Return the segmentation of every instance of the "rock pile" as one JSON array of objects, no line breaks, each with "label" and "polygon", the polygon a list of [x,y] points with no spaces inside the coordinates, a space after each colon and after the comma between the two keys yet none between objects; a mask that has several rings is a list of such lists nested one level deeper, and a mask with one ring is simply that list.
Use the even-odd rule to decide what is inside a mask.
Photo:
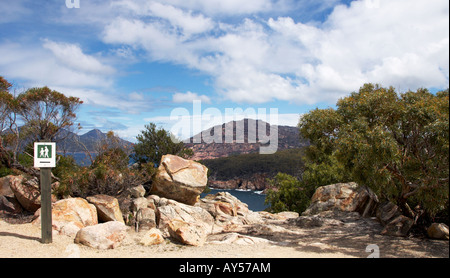
[{"label": "rock pile", "polygon": [[[229,193],[222,192],[200,199],[199,195],[207,185],[207,169],[198,163],[170,155],[163,157],[152,187],[148,192],[141,186],[130,189],[126,198],[120,202],[114,197],[103,195],[90,196],[85,199],[79,198],[69,198],[61,200],[54,200],[52,207],[53,232],[74,237],[75,243],[83,244],[92,248],[109,249],[119,247],[132,225],[140,237],[139,244],[146,246],[164,243],[167,238],[191,246],[201,246],[208,242],[216,244],[226,243],[249,244],[270,241],[255,236],[270,237],[278,233],[282,233],[295,235],[297,233],[275,224],[290,224],[305,229],[313,229],[319,227],[340,227],[349,223],[356,223],[355,230],[360,223],[366,229],[371,226],[364,218],[377,219],[384,227],[382,234],[396,236],[406,236],[414,221],[401,214],[397,206],[391,203],[380,204],[376,195],[368,187],[360,187],[355,183],[341,183],[319,187],[313,196],[309,207],[301,216],[294,212],[285,212],[274,214],[267,212],[252,212],[248,206]],[[27,180],[21,176],[0,178],[0,210],[12,213],[17,213],[23,210],[35,212],[34,224],[40,225],[40,199],[39,188],[35,180]],[[427,231],[430,238],[448,239],[448,225],[434,223]]]},{"label": "rock pile", "polygon": [[150,193],[171,199],[190,205],[194,205],[196,202],[199,196],[204,190],[207,184],[207,175],[208,169],[203,165],[199,163],[181,158],[173,155],[166,155],[162,157],[161,162],[156,174],[151,191]]}]

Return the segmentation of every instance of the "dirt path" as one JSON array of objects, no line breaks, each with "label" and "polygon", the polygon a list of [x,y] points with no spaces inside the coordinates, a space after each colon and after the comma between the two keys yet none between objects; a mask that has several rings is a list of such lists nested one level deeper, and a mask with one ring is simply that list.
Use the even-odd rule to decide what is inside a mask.
[{"label": "dirt path", "polygon": [[73,238],[62,235],[54,235],[52,244],[45,245],[40,243],[40,228],[30,224],[8,224],[0,219],[0,258],[59,258],[70,257],[93,258],[332,258],[353,257],[364,258],[372,253],[366,251],[366,246],[375,244],[379,247],[380,257],[449,257],[449,242],[425,239],[410,239],[381,236],[376,229],[368,229],[359,223],[357,227],[346,225],[342,227],[309,228],[303,229],[279,222],[276,226],[284,228],[283,232],[261,235],[260,236],[271,241],[269,242],[250,245],[226,244],[207,244],[201,247],[186,246],[168,241],[164,244],[156,246],[145,247],[138,244],[141,235],[131,230],[121,246],[113,250],[98,250],[83,246],[73,244]]}]

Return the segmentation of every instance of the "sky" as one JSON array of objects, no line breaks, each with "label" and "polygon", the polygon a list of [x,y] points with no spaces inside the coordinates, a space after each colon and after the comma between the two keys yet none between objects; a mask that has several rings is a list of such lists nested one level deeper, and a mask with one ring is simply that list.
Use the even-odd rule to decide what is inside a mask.
[{"label": "sky", "polygon": [[[297,126],[300,115],[316,108],[334,107],[337,100],[357,90],[365,83],[378,83],[385,87],[393,86],[399,92],[427,88],[434,92],[449,87],[449,1],[445,0],[246,0],[49,0],[45,1],[23,0],[0,0],[0,75],[13,84],[15,93],[24,92],[27,88],[47,86],[68,96],[79,97],[84,103],[77,112],[77,120],[83,128],[80,134],[95,128],[106,132],[112,130],[125,139],[133,141],[148,123],[152,122],[185,138],[213,125],[234,119],[238,120],[249,115],[282,125]],[[194,119],[202,116],[201,126],[194,124]],[[174,126],[189,127],[175,131]],[[208,117],[210,110],[214,116]]]}]

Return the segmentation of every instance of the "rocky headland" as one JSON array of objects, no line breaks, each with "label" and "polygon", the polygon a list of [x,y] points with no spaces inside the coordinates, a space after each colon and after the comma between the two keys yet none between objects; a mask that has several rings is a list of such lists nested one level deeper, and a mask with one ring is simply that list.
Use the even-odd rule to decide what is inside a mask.
[{"label": "rocky headland", "polygon": [[[156,186],[147,191],[142,185],[131,189],[121,197],[98,195],[85,198],[68,198],[54,201],[52,208],[54,245],[39,244],[40,212],[40,198],[37,184],[20,176],[10,176],[0,179],[0,257],[36,257],[46,248],[46,256],[65,256],[69,247],[76,251],[76,255],[84,257],[234,257],[366,257],[370,255],[384,257],[449,257],[448,227],[438,222],[429,227],[428,238],[410,238],[409,231],[413,222],[402,215],[394,204],[388,203],[380,204],[378,198],[370,189],[351,183],[330,185],[318,188],[311,201],[310,207],[301,215],[294,212],[271,213],[262,211],[256,212],[249,210],[247,205],[228,193],[222,192],[202,198],[198,198],[207,182],[207,169],[202,165],[174,156],[164,156],[155,179]],[[11,219],[27,210],[32,223],[18,224],[7,224]],[[34,252],[28,248],[36,248]]]}]

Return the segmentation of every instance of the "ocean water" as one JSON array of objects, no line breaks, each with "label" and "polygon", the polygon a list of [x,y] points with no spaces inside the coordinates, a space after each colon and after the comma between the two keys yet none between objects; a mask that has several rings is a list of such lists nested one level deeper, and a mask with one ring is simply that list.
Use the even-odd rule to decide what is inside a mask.
[{"label": "ocean water", "polygon": [[262,194],[258,191],[250,191],[234,190],[212,189],[210,190],[212,191],[206,194],[202,193],[200,198],[202,198],[209,194],[215,194],[219,192],[227,192],[239,199],[242,202],[247,204],[249,209],[253,211],[262,211],[267,208],[268,208],[268,206],[264,204],[265,199],[266,195]]},{"label": "ocean water", "polygon": [[[211,188],[211,192],[206,194],[202,193],[200,198],[202,198],[208,194],[215,194],[219,192],[228,192],[237,198],[242,202],[246,203],[249,209],[253,211],[262,211],[269,207],[264,204],[266,195],[261,193],[260,191],[254,191],[234,190],[212,189]],[[90,159],[86,154],[82,153],[71,153],[75,160],[78,165],[83,166],[90,166]],[[95,158],[95,154],[93,154],[93,158]]]}]

